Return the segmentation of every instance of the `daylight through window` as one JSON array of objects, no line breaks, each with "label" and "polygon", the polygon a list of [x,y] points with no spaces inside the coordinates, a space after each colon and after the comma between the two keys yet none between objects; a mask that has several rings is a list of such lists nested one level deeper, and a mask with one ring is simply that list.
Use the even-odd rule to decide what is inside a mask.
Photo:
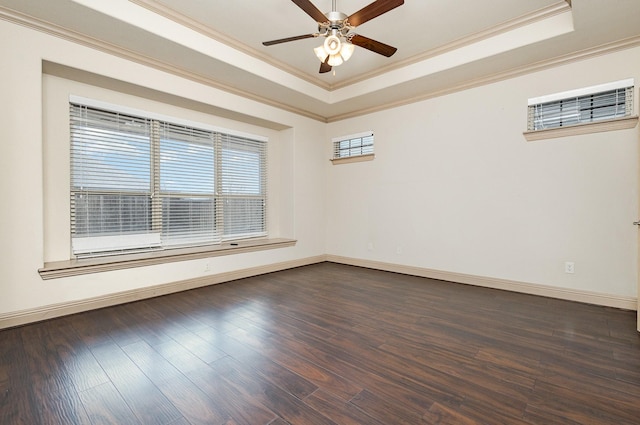
[{"label": "daylight through window", "polygon": [[266,236],[266,141],[244,137],[71,103],[71,230],[73,255],[88,256],[220,243],[225,240]]},{"label": "daylight through window", "polygon": [[333,159],[337,159],[372,154],[374,153],[374,137],[372,132],[367,132],[365,133],[357,134],[349,136],[345,136],[333,139]]},{"label": "daylight through window", "polygon": [[617,82],[538,98],[528,100],[528,130],[532,131],[571,126],[631,116],[633,112],[633,80],[625,80]]}]

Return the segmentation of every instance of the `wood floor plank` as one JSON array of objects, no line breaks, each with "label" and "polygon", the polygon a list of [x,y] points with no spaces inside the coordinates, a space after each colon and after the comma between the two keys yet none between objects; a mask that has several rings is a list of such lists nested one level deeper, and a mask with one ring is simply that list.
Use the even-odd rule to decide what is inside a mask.
[{"label": "wood floor plank", "polygon": [[211,343],[192,332],[187,331],[185,332],[177,333],[172,335],[173,339],[192,353],[206,363],[211,363],[228,355],[219,349],[214,343]]},{"label": "wood floor plank", "polygon": [[132,330],[143,340],[147,343],[153,346],[170,340],[166,324],[163,320],[162,315],[158,313],[144,302],[138,302],[136,303],[126,304],[119,307],[118,315],[131,326]]},{"label": "wood floor plank", "polygon": [[190,424],[195,425],[203,424],[212,425],[221,425],[227,423],[228,415],[221,407],[217,406],[215,400],[208,397],[180,371],[145,342],[134,343],[122,348],[127,355],[159,389],[164,395],[180,412]]},{"label": "wood floor plank", "polygon": [[122,347],[122,350],[128,357],[145,375],[151,382],[157,386],[164,382],[183,377],[183,373],[167,360],[152,347],[144,341],[139,342]]},{"label": "wood floor plank", "polygon": [[266,339],[241,329],[229,333],[229,335],[241,343],[245,344],[254,349],[266,354],[271,360],[296,373],[319,387],[327,389],[338,395],[346,401],[362,390],[362,387],[341,375],[319,365],[311,358],[292,352],[287,344],[283,344],[277,341],[270,345]]},{"label": "wood floor plank", "polygon": [[71,423],[76,424],[90,424],[90,420],[63,363],[58,356],[49,331],[55,328],[55,321],[50,321],[37,326],[28,326],[21,328],[22,342],[27,360],[32,387],[33,399],[39,419],[36,423],[49,424]]},{"label": "wood floor plank", "polygon": [[72,381],[77,391],[80,392],[109,382],[109,379],[89,349],[76,332],[73,326],[71,318],[62,318],[55,321],[55,337],[53,340],[57,353],[69,379]]},{"label": "wood floor plank", "polygon": [[23,348],[20,328],[4,330],[0,334],[0,369],[2,373],[2,383],[0,387],[0,424],[30,425],[38,422],[37,405],[32,391],[33,385],[29,371],[28,360]]},{"label": "wood floor plank", "polygon": [[321,413],[305,404],[302,400],[272,384],[251,370],[245,368],[238,362],[229,356],[210,365],[217,376],[226,381],[249,398],[257,401],[284,420],[293,424],[326,425],[337,425]]},{"label": "wood floor plank", "polygon": [[[410,379],[403,379],[402,385],[397,384],[397,377],[386,369],[388,365],[384,365],[382,369],[367,364],[367,359],[361,357],[361,351],[356,352],[346,360],[336,353],[334,346],[327,347],[312,340],[291,341],[271,334],[261,334],[259,330],[253,330],[263,337],[242,334],[243,341],[249,342],[269,338],[278,347],[285,347],[287,352],[296,351],[299,357],[309,359],[315,364],[346,382],[357,382],[361,384],[361,388],[369,388],[381,394],[408,410],[422,411],[424,404],[430,405],[433,401],[433,394],[437,393],[443,402],[455,404],[460,402],[461,398],[454,395],[450,392],[444,394],[438,390],[427,386],[421,385]],[[341,387],[328,386],[319,381],[318,386],[335,395],[340,394],[336,391]],[[235,331],[232,335],[236,338],[240,338],[241,333]],[[306,376],[303,369],[300,374]],[[269,348],[261,346],[263,350]],[[351,399],[346,397],[345,401]]]},{"label": "wood floor plank", "polygon": [[177,293],[175,297],[158,297],[148,301],[148,306],[159,314],[162,319],[162,322],[164,326],[168,325],[173,327],[177,330],[181,328],[185,329],[187,331],[195,332],[209,325],[199,320],[196,316],[189,314],[185,314],[185,311],[179,307],[179,301],[182,295]]},{"label": "wood floor plank", "polygon": [[108,332],[111,337],[118,345],[123,346],[140,341],[141,337],[140,333],[135,329],[135,324],[125,318],[121,312],[127,307],[122,306],[115,306],[104,309],[104,318],[108,323]]},{"label": "wood floor plank", "polygon": [[207,340],[211,338],[221,350],[242,364],[246,367],[251,369],[273,384],[301,399],[315,391],[318,387],[310,381],[278,363],[274,362],[266,356],[240,343],[227,335],[220,335],[215,332],[198,331],[198,335]]},{"label": "wood floor plank", "polygon": [[159,388],[162,392],[182,414],[191,425],[223,425],[228,423],[229,419],[229,413],[212,398],[208,396],[194,384],[185,377],[181,376],[160,383]]},{"label": "wood floor plank", "polygon": [[543,406],[528,405],[523,418],[527,423],[545,425],[585,425],[580,422],[577,422],[567,417],[560,411],[553,411]]},{"label": "wood floor plank", "polygon": [[112,423],[168,425],[280,425],[315,424],[376,425],[386,424],[475,425],[637,425],[640,412],[640,335],[636,330],[635,312],[329,263],[320,263],[36,323],[13,329],[0,330],[0,424],[17,425]]},{"label": "wood floor plank", "polygon": [[592,394],[578,387],[567,388],[548,383],[541,380],[536,385],[536,389],[529,404],[539,408],[543,406],[547,410],[585,425],[608,423],[613,423],[621,425],[628,425],[637,424],[640,412],[637,400],[632,404],[621,401],[614,400],[610,397],[604,397]]},{"label": "wood floor plank", "polygon": [[456,409],[454,409],[444,406],[439,403],[434,403],[425,414],[422,419],[425,422],[430,424],[445,425],[481,425],[485,422],[480,422],[470,418],[461,413]]},{"label": "wood floor plank", "polygon": [[194,370],[202,369],[207,366],[207,364],[173,339],[172,340],[153,346],[154,350],[170,363],[175,368],[185,375]]},{"label": "wood floor plank", "polygon": [[212,369],[210,365],[206,365],[205,367],[189,372],[188,377],[198,388],[210,398],[215,400],[217,405],[225,412],[227,412],[231,420],[240,425],[266,425],[272,423],[278,416],[273,412],[265,407],[260,401],[247,396],[244,392],[240,391],[226,381],[220,378],[217,372]]},{"label": "wood floor plank", "polygon": [[342,425],[357,425],[361,424],[374,425],[386,425],[386,422],[382,422],[370,416],[351,402],[346,402],[326,391],[318,389],[304,399],[305,403],[335,422]]},{"label": "wood floor plank", "polygon": [[384,396],[365,389],[351,400],[352,403],[380,422],[385,423],[392,423],[400,425],[409,425],[430,424],[425,420],[424,415],[432,405],[426,404],[423,407],[423,412],[419,413],[415,411],[406,409],[402,406],[394,403]]},{"label": "wood floor plank", "polygon": [[129,424],[134,425],[141,423],[116,389],[111,382],[109,382],[80,392],[80,398],[93,425]]},{"label": "wood floor plank", "polygon": [[121,349],[116,343],[104,343],[106,344],[91,347],[92,352],[116,388],[139,420],[144,424],[164,425],[183,417],[175,407],[144,374]]}]

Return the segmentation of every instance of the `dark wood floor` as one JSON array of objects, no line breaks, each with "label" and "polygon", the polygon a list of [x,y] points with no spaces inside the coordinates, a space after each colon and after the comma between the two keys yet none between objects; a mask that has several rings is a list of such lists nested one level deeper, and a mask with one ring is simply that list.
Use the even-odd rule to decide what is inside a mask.
[{"label": "dark wood floor", "polygon": [[547,424],[640,424],[640,341],[633,312],[467,286],[328,263],[323,263],[0,331],[0,424],[172,424],[282,425],[287,424]]}]

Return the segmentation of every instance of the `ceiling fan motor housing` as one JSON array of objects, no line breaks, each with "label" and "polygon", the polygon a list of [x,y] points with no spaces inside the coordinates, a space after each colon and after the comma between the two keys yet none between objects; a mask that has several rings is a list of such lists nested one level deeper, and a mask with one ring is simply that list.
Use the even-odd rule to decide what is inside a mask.
[{"label": "ceiling fan motor housing", "polygon": [[325,14],[331,24],[337,24],[341,25],[344,20],[348,17],[347,15],[341,12],[337,11],[332,11]]},{"label": "ceiling fan motor housing", "polygon": [[336,32],[343,36],[344,36],[351,30],[355,28],[355,27],[349,25],[347,20],[348,16],[342,12],[336,11],[326,12],[325,16],[327,17],[327,22],[319,23],[319,32],[323,32],[325,36],[331,34],[336,35]]}]

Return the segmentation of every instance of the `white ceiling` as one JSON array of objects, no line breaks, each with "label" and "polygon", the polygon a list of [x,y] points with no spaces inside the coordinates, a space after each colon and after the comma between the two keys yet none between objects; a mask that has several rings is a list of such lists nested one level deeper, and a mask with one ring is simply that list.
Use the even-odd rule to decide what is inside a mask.
[{"label": "white ceiling", "polygon": [[[640,0],[428,0],[406,0],[405,4],[358,27],[354,32],[399,48],[394,56],[387,58],[358,47],[349,62],[334,68],[335,73],[318,74],[320,63],[312,52],[321,39],[307,39],[266,47],[260,42],[317,32],[317,23],[289,0],[0,0],[0,17],[38,27],[120,55],[133,56],[140,61],[254,99],[324,121],[331,121],[448,92],[613,49],[640,45]],[[337,0],[337,9],[348,15],[369,4],[371,0]],[[311,0],[322,12],[330,12],[332,0]]]}]

